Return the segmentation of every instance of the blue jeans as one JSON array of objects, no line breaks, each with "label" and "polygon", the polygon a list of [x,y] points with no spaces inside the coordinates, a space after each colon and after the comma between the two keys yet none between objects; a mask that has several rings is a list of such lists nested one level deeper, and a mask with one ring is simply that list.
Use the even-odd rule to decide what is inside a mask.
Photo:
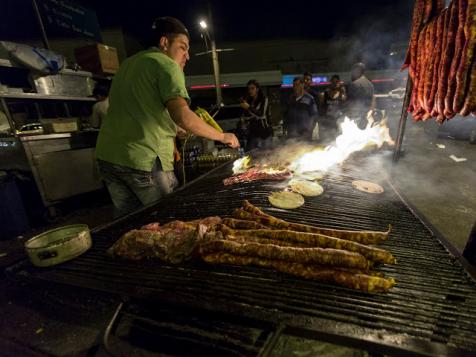
[{"label": "blue jeans", "polygon": [[155,202],[165,195],[170,194],[178,184],[173,171],[162,171],[160,161],[157,157],[156,162],[151,172],[134,169],[100,160],[97,161],[99,172],[107,187],[114,205],[115,209],[114,215],[116,218],[130,213],[142,207]]}]

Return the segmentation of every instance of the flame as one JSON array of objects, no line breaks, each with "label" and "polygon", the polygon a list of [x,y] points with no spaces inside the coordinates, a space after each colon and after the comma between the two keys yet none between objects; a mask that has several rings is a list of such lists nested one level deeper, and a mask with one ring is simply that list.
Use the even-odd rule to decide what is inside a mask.
[{"label": "flame", "polygon": [[250,156],[245,156],[245,157],[235,160],[233,164],[233,175],[245,172],[248,169],[251,158]]},{"label": "flame", "polygon": [[327,146],[324,150],[320,149],[309,152],[304,154],[289,167],[296,172],[301,173],[312,171],[326,171],[333,165],[341,163],[349,157],[353,152],[358,151],[371,146],[375,146],[379,148],[386,142],[391,145],[395,144],[389,133],[389,129],[386,125],[385,119],[373,126],[374,120],[370,115],[368,118],[368,124],[366,128],[362,130],[358,128],[357,123],[346,117],[341,125],[342,133],[336,139],[335,144]]}]

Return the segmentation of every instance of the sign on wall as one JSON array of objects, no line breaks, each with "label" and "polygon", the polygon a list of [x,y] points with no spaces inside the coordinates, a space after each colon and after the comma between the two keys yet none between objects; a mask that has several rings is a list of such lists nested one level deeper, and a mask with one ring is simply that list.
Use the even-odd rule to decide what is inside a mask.
[{"label": "sign on wall", "polygon": [[100,29],[96,14],[93,10],[87,8],[68,0],[38,0],[39,9],[41,14],[44,25],[48,35],[73,36],[78,36],[96,40],[102,42]]}]

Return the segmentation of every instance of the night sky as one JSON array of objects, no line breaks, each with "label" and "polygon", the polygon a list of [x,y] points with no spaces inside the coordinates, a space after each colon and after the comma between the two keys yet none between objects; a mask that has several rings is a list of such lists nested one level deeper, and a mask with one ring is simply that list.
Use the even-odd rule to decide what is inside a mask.
[{"label": "night sky", "polygon": [[[155,17],[170,15],[181,19],[190,30],[193,40],[199,40],[198,19],[207,15],[208,3],[212,11],[216,37],[217,41],[289,38],[311,38],[328,39],[370,33],[390,33],[395,42],[408,40],[413,4],[413,0],[401,0],[357,1],[353,0],[305,1],[218,1],[214,0],[164,1],[138,0],[129,1],[105,0],[77,0],[76,3],[95,9],[101,27],[121,26],[130,33],[139,37],[146,33]],[[0,39],[15,39],[31,37],[38,33],[30,0],[0,0],[2,12],[2,20],[0,24]]]}]

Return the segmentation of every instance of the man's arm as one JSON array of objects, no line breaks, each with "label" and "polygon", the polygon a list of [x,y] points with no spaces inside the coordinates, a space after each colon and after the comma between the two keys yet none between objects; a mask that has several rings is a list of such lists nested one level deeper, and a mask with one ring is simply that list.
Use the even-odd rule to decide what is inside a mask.
[{"label": "man's arm", "polygon": [[189,107],[185,99],[178,97],[167,101],[166,106],[173,121],[187,131],[195,135],[203,137],[212,140],[219,141],[232,147],[232,148],[236,148],[240,146],[239,142],[235,135],[230,133],[222,133],[207,124],[194,113]]}]

